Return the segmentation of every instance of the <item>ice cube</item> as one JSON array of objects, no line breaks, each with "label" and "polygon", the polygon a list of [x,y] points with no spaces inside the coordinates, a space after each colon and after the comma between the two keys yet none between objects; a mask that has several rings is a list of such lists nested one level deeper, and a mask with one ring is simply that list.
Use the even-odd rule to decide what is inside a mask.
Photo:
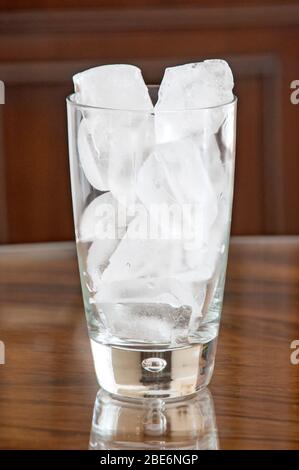
[{"label": "ice cube", "polygon": [[148,91],[143,79],[140,69],[136,66],[123,64],[117,64],[113,65],[105,65],[92,68],[76,74],[73,78],[77,103],[85,105],[112,109],[135,110],[151,110],[153,107]]},{"label": "ice cube", "polygon": [[214,222],[210,230],[210,235],[208,240],[203,244],[196,240],[190,244],[186,242],[185,247],[184,258],[186,263],[187,269],[176,276],[179,280],[187,282],[207,281],[212,279],[218,266],[225,261],[226,253],[226,245],[228,238],[228,233],[230,222],[230,216],[229,203],[224,199],[220,199],[217,219]]},{"label": "ice cube", "polygon": [[226,169],[226,162],[223,162],[221,158],[221,154],[216,135],[203,132],[198,134],[194,139],[199,149],[204,166],[208,175],[213,188],[216,193],[218,200],[223,197],[229,187],[228,180],[228,172]]},{"label": "ice cube", "polygon": [[183,335],[187,336],[191,312],[189,308],[181,308],[175,309],[169,305],[161,303],[132,303],[128,304],[111,302],[112,303],[95,303],[108,331],[111,335],[121,339],[146,343],[146,342],[164,344],[162,343],[170,344],[168,343],[176,344],[176,340]]},{"label": "ice cube", "polygon": [[179,141],[158,145],[140,169],[136,188],[138,197],[147,208],[152,217],[159,213],[158,208],[165,204],[172,210],[176,207],[180,208],[181,218],[177,217],[177,225],[174,229],[175,233],[181,233],[184,238],[192,238],[194,231],[202,237],[202,243],[208,240],[210,228],[217,216],[217,198],[205,167],[198,147],[192,138]]},{"label": "ice cube", "polygon": [[97,197],[87,206],[82,215],[80,223],[79,240],[85,242],[97,239],[119,239],[123,237],[130,219],[127,213],[110,192],[107,192]]},{"label": "ice cube", "polygon": [[233,99],[233,95],[232,91],[234,86],[234,81],[232,72],[229,66],[225,60],[217,59],[212,59],[203,61],[206,72],[202,74],[202,81],[203,81],[205,90],[202,90],[202,97],[206,93],[208,94],[205,98],[205,106],[217,106],[225,104],[231,102]]},{"label": "ice cube", "polygon": [[101,288],[101,284],[102,274],[108,265],[111,256],[117,247],[119,243],[119,239],[95,239],[89,248],[88,252],[86,264],[87,264],[87,271],[90,281],[92,291],[97,292]]},{"label": "ice cube", "polygon": [[80,225],[79,240],[85,242],[91,241],[93,242],[89,248],[87,259],[87,272],[91,281],[92,289],[97,291],[103,272],[108,265],[111,256],[117,247],[125,232],[130,219],[127,218],[127,214],[119,204],[110,192],[108,192],[99,196],[89,204],[83,213]]},{"label": "ice cube", "polygon": [[147,113],[134,113],[126,111],[92,110],[86,118],[81,121],[78,134],[78,148],[81,165],[86,177],[92,186],[101,191],[110,190],[121,203],[126,206],[134,204],[136,198],[135,189],[136,175],[141,165],[146,158],[153,140],[154,132],[153,116]]},{"label": "ice cube", "polygon": [[136,238],[135,234],[139,232],[138,224],[145,224],[144,218],[137,215],[130,224],[126,233],[110,258],[108,265],[100,275],[101,283],[97,285],[99,292],[95,298],[96,302],[111,302],[134,303],[138,302],[145,303],[166,303],[176,308],[184,305],[189,306],[201,315],[201,305],[193,291],[193,283],[180,278],[180,273],[185,272],[188,268],[183,259],[184,253],[182,240],[168,240],[140,238]]},{"label": "ice cube", "polygon": [[158,143],[163,143],[183,138],[205,130],[204,132],[217,133],[228,111],[224,108],[212,108],[231,102],[233,99],[232,89],[234,84],[231,71],[227,63],[222,60],[207,60],[200,63],[187,64],[166,69],[159,91],[159,98],[155,108],[155,122],[156,138]]},{"label": "ice cube", "polygon": [[146,216],[136,216],[129,225],[127,232],[111,257],[108,266],[105,270],[102,277],[103,281],[109,282],[139,279],[160,278],[166,278],[171,277],[172,273],[178,271],[181,263],[182,252],[180,240],[155,240],[148,238]]},{"label": "ice cube", "polygon": [[182,283],[175,279],[159,278],[150,278],[148,279],[141,279],[129,280],[110,282],[102,281],[98,286],[98,292],[94,297],[95,303],[138,303],[149,304],[156,303],[169,305],[174,308],[178,308],[182,306],[188,306],[200,313],[198,304],[192,290],[192,285],[189,283]]},{"label": "ice cube", "polygon": [[208,128],[212,132],[217,132],[219,124],[218,123],[214,126],[210,118],[208,110],[183,110],[172,112],[157,109],[155,112],[155,135],[156,143],[159,144],[167,143],[173,141],[178,141],[187,137],[191,137],[205,128]]},{"label": "ice cube", "polygon": [[118,64],[120,65],[108,65],[96,67],[77,74],[73,77],[77,103],[92,107],[83,110],[83,118],[79,128],[78,147],[81,164],[86,177],[92,186],[101,191],[111,190],[118,200],[125,205],[134,204],[135,200],[134,184],[136,173],[146,155],[147,148],[152,138],[150,129],[153,128],[153,120],[150,116],[153,106],[146,86],[139,68],[131,65]]},{"label": "ice cube", "polygon": [[220,242],[219,244],[217,240],[212,239],[209,244],[204,246],[198,245],[198,249],[195,244],[192,248],[187,247],[185,254],[186,264],[185,270],[181,272],[176,274],[176,278],[181,281],[194,283],[197,282],[204,282],[209,280],[212,278],[215,271],[221,248]]},{"label": "ice cube", "polygon": [[[216,137],[208,134],[202,135],[197,139],[187,139],[157,146],[154,153],[149,157],[140,170],[137,188],[137,194],[151,214],[155,214],[151,209],[153,202],[159,206],[166,204],[171,207],[175,204],[180,205],[183,214],[189,207],[194,208],[192,219],[182,218],[184,224],[181,241],[177,248],[180,253],[180,262],[173,267],[171,276],[185,282],[203,282],[211,279],[215,270],[221,251],[228,225],[228,207],[224,192],[227,188],[227,175],[221,159]],[[165,223],[161,217],[160,222]]]},{"label": "ice cube", "polygon": [[141,166],[147,157],[152,144],[154,133],[154,125],[152,116],[146,114],[135,117],[132,113],[128,113],[125,125],[117,127],[112,131],[110,144],[108,177],[110,189],[119,202],[132,210],[136,200],[136,187],[137,175]]},{"label": "ice cube", "polygon": [[[93,135],[93,121],[83,118],[79,126],[78,135],[78,151],[81,165],[85,175],[90,184],[98,190],[105,191],[109,189],[108,176],[108,152],[98,152],[95,146]],[[107,138],[107,134],[101,134],[103,141]]]},{"label": "ice cube", "polygon": [[185,257],[186,263],[189,268],[183,275],[178,276],[178,278],[185,281],[208,280],[214,276],[218,266],[225,260],[226,252],[226,247],[230,225],[231,211],[231,203],[233,183],[233,166],[231,160],[222,162],[216,141],[216,136],[200,136],[198,143],[201,155],[209,175],[212,186],[217,196],[217,216],[210,228],[210,235],[203,244],[195,239],[192,243],[185,243]]},{"label": "ice cube", "polygon": [[159,91],[159,98],[154,110],[180,110],[202,108],[217,106],[231,102],[233,99],[232,89],[234,85],[232,72],[227,63],[223,60],[214,59],[216,60],[206,60],[203,62],[187,64],[174,67],[166,68],[162,82]]}]

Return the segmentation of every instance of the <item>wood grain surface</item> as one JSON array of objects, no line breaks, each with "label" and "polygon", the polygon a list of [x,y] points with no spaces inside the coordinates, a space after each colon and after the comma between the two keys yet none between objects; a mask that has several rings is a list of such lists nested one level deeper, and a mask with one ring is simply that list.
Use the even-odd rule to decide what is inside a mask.
[{"label": "wood grain surface", "polygon": [[[4,365],[0,365],[0,449],[86,449],[88,445],[93,407],[97,390],[84,317],[74,244],[70,243],[2,246],[0,252],[0,340],[5,343],[6,360]],[[210,388],[214,399],[220,445],[221,449],[299,449],[299,365],[291,365],[290,358],[292,341],[299,338],[299,237],[245,237],[232,239],[229,261],[229,267],[221,329],[214,377]]]}]

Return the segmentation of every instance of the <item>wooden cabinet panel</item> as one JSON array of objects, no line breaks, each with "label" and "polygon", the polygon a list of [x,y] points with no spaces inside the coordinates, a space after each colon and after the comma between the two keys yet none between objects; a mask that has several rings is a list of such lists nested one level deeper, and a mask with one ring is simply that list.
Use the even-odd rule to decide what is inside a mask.
[{"label": "wooden cabinet panel", "polygon": [[4,124],[6,167],[7,210],[9,233],[9,241],[16,242],[43,241],[61,239],[69,239],[72,235],[72,221],[67,153],[65,98],[68,86],[63,85],[17,85],[6,88],[6,97],[8,105],[4,106]]},{"label": "wooden cabinet panel", "polygon": [[298,233],[299,227],[297,186],[299,135],[297,128],[299,108],[290,103],[290,82],[299,78],[299,63],[297,57],[299,46],[299,7],[293,2],[285,3],[268,1],[259,6],[256,1],[243,8],[236,1],[227,6],[220,2],[213,2],[214,7],[200,7],[198,1],[184,7],[158,7],[144,3],[142,9],[133,3],[127,8],[119,6],[66,11],[60,10],[0,11],[0,77],[6,84],[6,104],[2,106],[0,124],[1,129],[0,150],[1,165],[0,210],[6,215],[0,233],[1,241],[18,242],[67,239],[73,237],[67,153],[65,97],[71,90],[71,78],[73,73],[96,64],[121,62],[134,63],[142,68],[148,83],[159,83],[165,66],[211,57],[224,57],[231,63],[236,81],[236,93],[239,97],[235,197],[233,216],[233,234],[261,234]]},{"label": "wooden cabinet panel", "polygon": [[261,108],[262,93],[260,80],[256,79],[239,79],[236,89],[236,93],[239,98],[238,106],[237,127],[236,162],[235,175],[235,193],[233,209],[232,231],[235,233],[242,233],[246,232],[249,234],[264,233],[265,229],[265,223],[264,204],[260,204],[264,197],[263,175],[261,169],[263,163],[262,146],[263,126]]}]

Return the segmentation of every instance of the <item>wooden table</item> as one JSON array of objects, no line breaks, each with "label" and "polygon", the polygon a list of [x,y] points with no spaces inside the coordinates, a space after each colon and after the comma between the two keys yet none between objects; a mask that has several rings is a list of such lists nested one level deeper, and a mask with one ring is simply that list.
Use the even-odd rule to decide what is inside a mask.
[{"label": "wooden table", "polygon": [[[0,366],[0,446],[4,449],[86,449],[88,445],[93,406],[97,389],[85,324],[74,244],[70,243],[32,245],[0,247],[0,339],[5,343],[6,363]],[[227,284],[215,373],[210,389],[214,398],[220,445],[221,449],[299,449],[299,366],[290,363],[290,343],[299,337],[299,237],[247,237],[232,239]]]}]

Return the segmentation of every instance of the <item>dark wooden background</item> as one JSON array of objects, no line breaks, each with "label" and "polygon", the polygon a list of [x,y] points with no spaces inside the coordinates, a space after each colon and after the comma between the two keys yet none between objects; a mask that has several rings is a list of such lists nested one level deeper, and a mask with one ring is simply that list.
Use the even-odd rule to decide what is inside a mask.
[{"label": "dark wooden background", "polygon": [[298,129],[299,107],[290,103],[290,82],[299,78],[299,3],[294,1],[192,1],[132,0],[124,1],[43,0],[2,0],[0,14],[0,78],[6,85],[6,104],[0,106],[0,242],[25,242],[72,239],[73,235],[67,153],[65,98],[72,89],[71,77],[76,72],[93,65],[120,62],[132,63],[141,66],[147,82],[159,82],[164,66],[218,56],[227,59],[232,66],[236,82],[236,93],[239,97],[236,180],[233,225],[233,234],[294,234],[299,232],[298,174],[299,134]]}]

